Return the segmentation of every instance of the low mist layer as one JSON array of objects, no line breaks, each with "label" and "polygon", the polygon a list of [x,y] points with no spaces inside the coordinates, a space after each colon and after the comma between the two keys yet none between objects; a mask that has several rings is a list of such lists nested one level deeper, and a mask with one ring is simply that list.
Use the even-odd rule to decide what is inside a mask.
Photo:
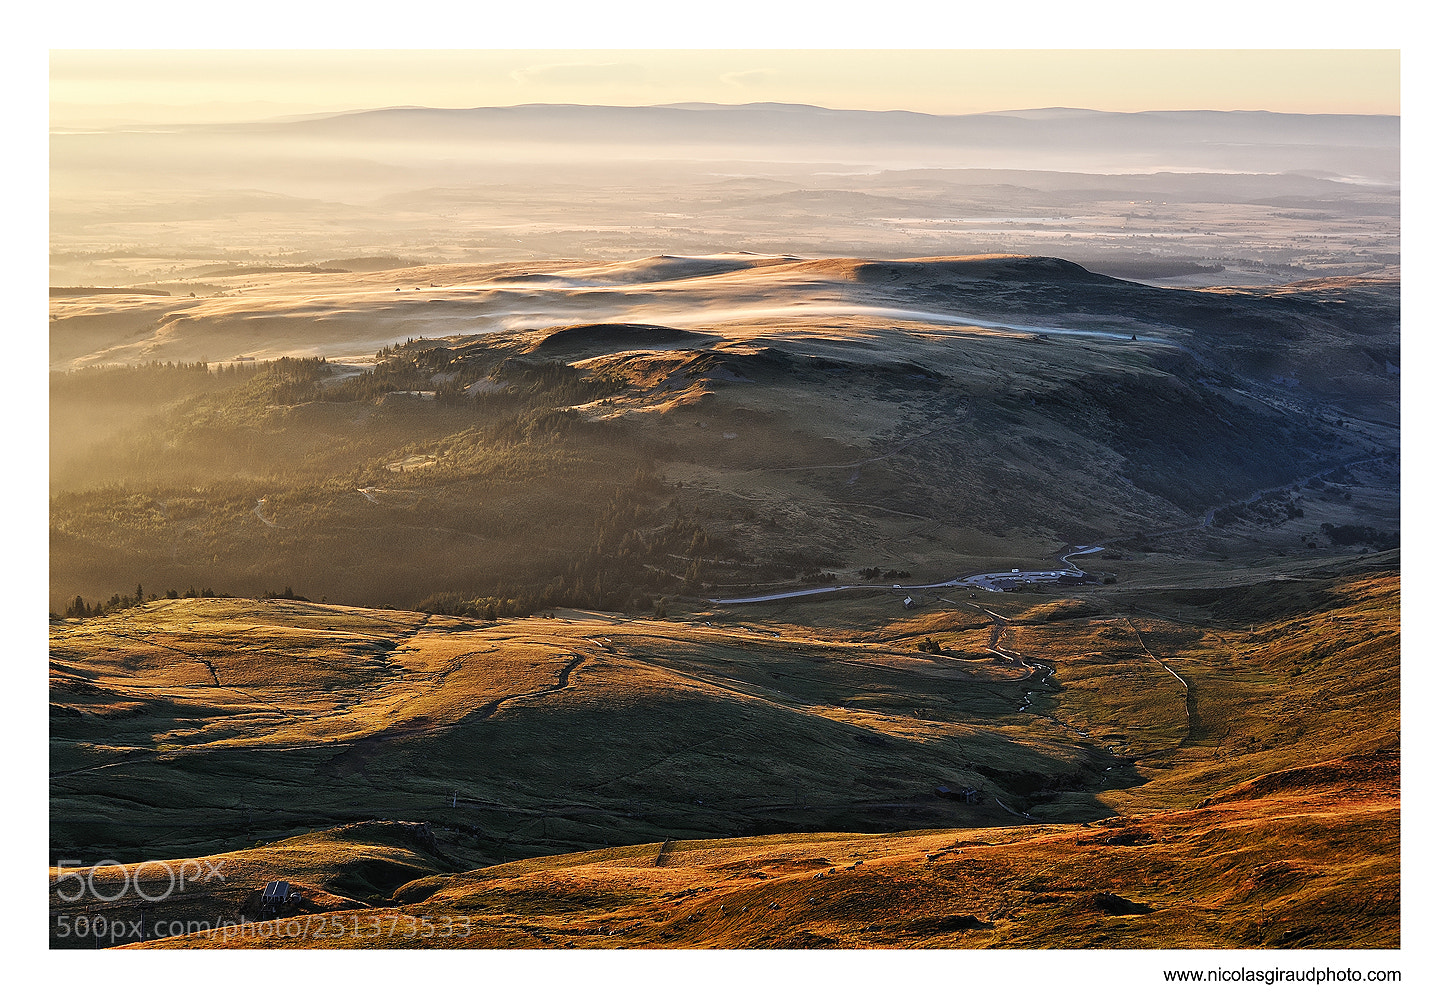
[{"label": "low mist layer", "polygon": [[1012,252],[1066,257],[1119,277],[1183,284],[1263,284],[1316,276],[1365,273],[1398,264],[1398,118],[1378,116],[1197,112],[1114,114],[1080,111],[944,116],[776,105],[700,106],[664,108],[538,106],[463,110],[393,109],[301,121],[58,132],[52,136],[52,284],[59,286],[149,286],[182,294],[209,294],[231,267],[370,269],[409,260],[425,263],[618,258],[722,251],[887,257]]}]

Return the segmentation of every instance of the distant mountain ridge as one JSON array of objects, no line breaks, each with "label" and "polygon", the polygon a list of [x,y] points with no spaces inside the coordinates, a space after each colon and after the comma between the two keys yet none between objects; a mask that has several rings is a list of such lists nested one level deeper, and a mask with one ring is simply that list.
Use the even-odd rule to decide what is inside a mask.
[{"label": "distant mountain ridge", "polygon": [[1312,114],[1249,110],[1163,110],[1123,112],[1068,108],[1023,109],[948,115],[905,110],[863,110],[826,108],[813,105],[766,103],[727,105],[692,102],[675,104],[634,106],[563,104],[530,104],[465,108],[397,107],[351,111],[312,118],[311,122],[352,122],[392,120],[504,121],[529,119],[566,121],[588,116],[602,120],[669,123],[751,120],[762,125],[769,119],[791,118],[798,125],[802,119],[857,125],[871,121],[897,125],[916,124],[924,131],[940,128],[942,136],[965,135],[964,127],[975,126],[986,136],[1047,125],[1054,128],[1085,123],[1095,127],[1150,124],[1158,128],[1197,128],[1219,133],[1221,138],[1254,136],[1262,141],[1271,138],[1280,143],[1310,139],[1341,144],[1399,144],[1399,117],[1390,115]]},{"label": "distant mountain ridge", "polygon": [[390,107],[301,120],[205,126],[206,131],[355,142],[487,144],[497,146],[647,146],[656,153],[751,157],[911,159],[924,163],[973,167],[1033,164],[1060,170],[1075,158],[1092,164],[1097,172],[1187,170],[1259,173],[1316,172],[1383,183],[1398,182],[1400,125],[1397,115],[1298,114],[1263,111],[1180,111],[1106,112],[1077,109],[1047,109],[938,116],[914,111],[864,111],[777,104],[713,105],[692,103],[654,106],[530,105],[462,109]]}]

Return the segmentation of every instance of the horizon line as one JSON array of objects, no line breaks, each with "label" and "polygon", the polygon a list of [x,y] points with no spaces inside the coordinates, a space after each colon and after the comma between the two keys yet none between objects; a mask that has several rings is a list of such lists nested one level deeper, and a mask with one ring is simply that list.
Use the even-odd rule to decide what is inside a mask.
[{"label": "horizon line", "polygon": [[[1065,106],[1026,107],[952,113],[918,111],[905,108],[875,109],[825,106],[806,103],[774,101],[760,101],[731,104],[703,101],[679,101],[653,104],[598,104],[571,102],[531,102],[501,105],[452,106],[432,105],[385,105],[296,112],[253,118],[171,120],[115,118],[111,125],[89,127],[115,127],[127,124],[212,125],[286,123],[317,119],[384,112],[407,111],[466,112],[561,108],[609,110],[677,110],[794,109],[846,114],[900,115],[947,119],[1051,113],[1114,116],[1169,114],[1271,115],[1305,117],[1401,118],[1400,113],[1336,111],[1278,111],[1266,108],[1161,107],[1127,111]],[[105,118],[107,107],[171,109],[181,112],[193,107],[244,106],[270,102],[227,102],[213,101],[190,105],[132,101],[110,105],[61,101],[50,103],[50,109],[83,107],[96,109],[95,113],[69,116],[79,120]],[[81,127],[52,123],[50,130]]]}]

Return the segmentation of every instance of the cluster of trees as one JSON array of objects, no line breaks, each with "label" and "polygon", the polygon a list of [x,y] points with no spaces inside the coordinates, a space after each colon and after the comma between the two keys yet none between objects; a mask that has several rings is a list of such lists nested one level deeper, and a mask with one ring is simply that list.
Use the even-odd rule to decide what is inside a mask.
[{"label": "cluster of trees", "polygon": [[213,365],[203,362],[167,362],[82,368],[66,372],[51,372],[50,393],[53,405],[66,405],[73,402],[143,404],[165,402],[195,394],[230,387],[255,376],[263,366],[255,363],[232,363]]},{"label": "cluster of trees", "polygon": [[642,466],[627,485],[619,486],[602,505],[593,526],[593,542],[580,555],[568,561],[561,572],[547,580],[501,580],[490,590],[435,592],[415,606],[420,611],[488,619],[534,614],[546,608],[563,606],[616,611],[659,610],[670,597],[699,591],[710,582],[717,561],[732,564],[736,553],[726,539],[710,535],[699,520],[699,513],[682,510],[676,497],[661,503],[667,487]]},{"label": "cluster of trees", "polygon": [[[142,604],[146,600],[142,585],[138,582],[134,595],[113,594],[111,598],[104,602],[98,601],[93,605],[88,603],[81,595],[77,595],[65,608],[63,616],[67,618],[84,618],[101,616]],[[156,599],[155,594],[152,594],[150,599]]]},{"label": "cluster of trees", "polygon": [[[66,606],[61,616],[68,618],[85,618],[102,616],[142,605],[161,598],[155,593],[145,595],[142,585],[138,583],[133,594],[113,594],[109,599],[91,604],[81,595],[75,596]],[[164,594],[164,599],[232,597],[232,594],[224,592],[218,593],[209,587],[199,589],[192,585],[183,592],[176,589],[167,589]],[[295,594],[288,585],[282,592],[267,591],[262,595],[267,598],[280,598],[307,601],[306,597]]]},{"label": "cluster of trees", "polygon": [[1329,523],[1322,523],[1321,529],[1335,545],[1365,544],[1379,551],[1384,551],[1399,547],[1400,541],[1398,533],[1387,532],[1365,525],[1336,525]]},{"label": "cluster of trees", "polygon": [[[433,391],[438,405],[473,408],[481,411],[505,413],[516,409],[552,409],[583,404],[621,391],[628,383],[618,376],[589,374],[560,361],[533,361],[510,356],[501,348],[452,348],[437,346],[411,352],[404,346],[380,350],[374,369],[333,384],[316,387],[312,397],[329,402],[375,401],[392,392]],[[500,387],[499,391],[469,394],[467,387],[487,377]]]},{"label": "cluster of trees", "polygon": [[1304,509],[1287,489],[1264,494],[1252,503],[1240,502],[1229,504],[1215,511],[1212,519],[1213,525],[1222,526],[1244,521],[1272,524],[1282,523],[1288,520],[1305,517]]},{"label": "cluster of trees", "polygon": [[803,583],[821,585],[835,582],[837,578],[836,574],[823,571],[815,571],[817,572],[804,573],[799,577],[799,581]]},{"label": "cluster of trees", "polygon": [[[497,372],[509,387],[484,398],[498,398],[498,412],[430,445],[440,456],[437,466],[419,474],[436,480],[437,490],[429,495],[440,521],[458,531],[514,534],[557,528],[560,543],[579,554],[566,568],[558,560],[487,570],[508,578],[449,579],[430,600],[436,610],[447,604],[475,616],[528,614],[553,605],[649,609],[659,593],[680,587],[684,564],[666,571],[643,564],[667,551],[694,558],[720,548],[694,521],[668,526],[662,502],[663,485],[647,470],[654,449],[636,445],[629,428],[613,421],[597,425],[559,406],[618,389],[620,379],[596,379],[565,364],[523,360],[500,363],[497,351],[475,350],[469,355],[424,344],[415,352],[387,350],[377,373],[339,383],[367,396],[443,371]],[[285,358],[255,365],[245,385],[176,414],[167,431],[135,442],[146,468],[193,488],[169,509],[139,494],[61,496],[54,508],[68,529],[86,535],[153,530],[185,515],[194,500],[212,514],[201,530],[223,532],[207,540],[211,555],[229,556],[241,541],[229,525],[250,507],[253,485],[230,486],[250,447],[259,447],[262,456],[246,470],[277,468],[286,486],[300,494],[305,514],[313,494],[334,490],[337,484],[320,479],[326,471],[345,470],[365,448],[345,445],[324,456],[312,454],[313,423],[269,421],[263,434],[245,433],[271,405],[313,401],[331,390],[325,358]],[[393,421],[368,431],[380,444],[372,453],[393,451],[406,433],[428,434],[436,419]],[[501,485],[499,507],[477,505],[477,482]],[[420,594],[400,589],[379,596],[410,606]],[[180,460],[203,450],[218,460]],[[289,589],[267,597],[306,599]],[[88,504],[83,521],[73,508],[82,500]],[[296,455],[307,460],[280,462],[277,455]],[[82,597],[80,603],[88,615],[97,610]],[[124,507],[129,519],[117,521],[117,507]],[[634,461],[620,468],[622,451]],[[631,482],[630,467],[644,462]],[[173,446],[180,435],[187,447]],[[186,542],[198,544],[194,530]]]},{"label": "cluster of trees", "polygon": [[374,401],[392,392],[431,390],[436,388],[409,370],[396,370],[404,366],[403,362],[383,361],[370,370],[327,386],[317,386],[314,395],[319,401],[340,402]]},{"label": "cluster of trees", "polygon": [[489,373],[495,382],[506,382],[524,389],[535,403],[553,407],[578,405],[611,395],[624,389],[628,383],[621,377],[614,375],[583,374],[577,369],[560,361],[530,362],[515,358],[504,361]]},{"label": "cluster of trees", "polygon": [[253,394],[259,394],[269,403],[277,405],[291,405],[310,400],[315,397],[317,389],[316,381],[330,370],[325,359],[321,357],[303,358],[282,357],[264,365]]},{"label": "cluster of trees", "polygon": [[389,345],[382,347],[375,355],[375,360],[380,362],[396,356],[400,356],[408,353],[408,349],[418,342],[418,338],[408,338],[407,340],[397,344]]},{"label": "cluster of trees", "polygon": [[653,564],[669,555],[696,554],[706,549],[693,547],[697,542],[709,546],[699,524],[676,516],[674,524],[658,527],[664,514],[658,500],[665,486],[640,468],[630,486],[618,488],[600,512],[594,526],[594,542],[585,555],[572,561],[564,574],[545,588],[544,598],[554,605],[620,610],[642,610],[653,606],[656,597],[665,589],[678,590],[677,581],[667,569]]},{"label": "cluster of trees", "polygon": [[[101,616],[141,605],[159,598],[157,594],[144,595],[143,586],[138,582],[134,594],[123,595],[115,592],[109,599],[91,604],[86,601],[82,595],[77,595],[66,607],[62,616],[69,618],[84,618]],[[183,594],[174,589],[165,591],[165,599],[175,599],[182,597],[213,597],[217,595],[209,588],[198,591],[193,585]]]},{"label": "cluster of trees", "polygon": [[666,487],[655,477],[640,469],[629,487],[618,490],[600,514],[595,526],[595,541],[587,555],[571,564],[563,585],[557,591],[566,605],[596,607],[600,609],[644,609],[666,592],[696,593],[718,575],[722,564],[727,568],[739,562],[739,555],[728,539],[708,532],[700,520],[701,510],[685,511],[674,496],[661,507],[659,499]]},{"label": "cluster of trees", "polygon": [[911,572],[903,570],[889,569],[884,571],[877,567],[860,568],[857,573],[862,579],[869,580],[880,578],[886,580],[911,578]]},{"label": "cluster of trees", "polygon": [[[548,529],[555,533],[552,555],[484,567],[455,566],[430,586],[402,580],[396,589],[370,588],[371,597],[425,610],[483,618],[531,614],[556,606],[648,612],[663,600],[764,571],[786,576],[823,564],[821,552],[776,551],[777,566],[760,566],[740,556],[731,539],[736,526],[717,527],[718,513],[689,507],[652,472],[653,462],[669,453],[670,443],[641,438],[627,421],[590,421],[567,407],[618,392],[628,381],[483,345],[455,348],[417,341],[379,351],[376,372],[332,382],[325,357],[288,357],[229,370],[245,381],[229,392],[203,397],[175,412],[165,430],[136,441],[138,472],[190,487],[183,498],[159,505],[137,491],[106,498],[92,492],[55,501],[75,537],[160,530],[204,509],[207,553],[229,560],[246,540],[234,525],[256,526],[248,516],[258,485],[232,486],[240,471],[270,473],[295,494],[300,516],[325,529],[333,524],[333,509],[308,506],[345,479],[325,480],[364,459],[379,462],[411,438],[410,449],[437,454],[436,464],[408,473],[409,485],[428,486],[431,522],[443,528],[510,539]],[[402,420],[386,420],[323,453],[312,446],[333,410],[320,408],[295,420],[274,419],[269,407],[327,400],[380,398],[380,393],[423,388],[438,392],[441,403],[478,406],[481,418],[458,419],[425,407]],[[491,376],[498,390],[469,397],[463,387]],[[303,600],[290,587],[265,597]],[[191,374],[214,379],[216,372],[198,364]],[[68,513],[84,497],[86,520]],[[274,580],[287,565],[269,555]],[[92,615],[97,609],[81,598],[79,608]],[[186,596],[212,596],[193,587]],[[437,426],[449,435],[427,437]],[[198,545],[195,530],[183,540]],[[115,517],[123,505],[129,520]]]},{"label": "cluster of trees", "polygon": [[503,617],[517,617],[528,616],[548,606],[537,598],[525,596],[501,597],[497,596],[479,597],[457,592],[443,592],[429,595],[415,607],[420,611],[447,616],[468,617],[490,621]]}]

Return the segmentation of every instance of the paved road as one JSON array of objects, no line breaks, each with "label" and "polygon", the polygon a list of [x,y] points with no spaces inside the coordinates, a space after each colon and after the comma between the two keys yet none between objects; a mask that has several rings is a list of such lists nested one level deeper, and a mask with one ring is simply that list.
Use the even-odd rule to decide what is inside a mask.
[{"label": "paved road", "polygon": [[[955,578],[932,584],[845,584],[757,596],[710,600],[715,605],[754,604],[848,590],[880,590],[907,591],[955,587],[973,587],[993,592],[1002,592],[1005,584],[1011,583],[1014,587],[1034,583],[1054,583],[1066,578],[1079,578],[1086,574],[1070,561],[1076,557],[1103,551],[1103,545],[1075,546],[1057,558],[1066,567],[1062,570],[1030,571],[1002,570]],[[1188,526],[1160,531],[1145,536],[1158,537],[1210,527],[1214,516],[1223,506],[1208,510],[1202,521]],[[1298,479],[1287,486],[1270,487],[1257,492],[1245,502],[1253,502],[1265,492],[1300,486],[1314,475]],[[1341,464],[1346,468],[1380,460],[1381,456],[1372,456]],[[1122,541],[1128,538],[1115,538],[1110,541]],[[1329,474],[1328,470],[1314,474]]]},{"label": "paved road", "polygon": [[1085,574],[1071,562],[1070,558],[1102,551],[1102,546],[1076,546],[1058,557],[1066,568],[1059,570],[1022,572],[1015,570],[1004,570],[959,577],[931,584],[845,584],[749,597],[710,600],[715,605],[730,605],[760,603],[849,590],[877,590],[910,591],[951,587],[972,587],[993,592],[1003,592],[1003,585],[1009,583],[1016,585],[1057,582],[1064,578],[1078,578]]}]

